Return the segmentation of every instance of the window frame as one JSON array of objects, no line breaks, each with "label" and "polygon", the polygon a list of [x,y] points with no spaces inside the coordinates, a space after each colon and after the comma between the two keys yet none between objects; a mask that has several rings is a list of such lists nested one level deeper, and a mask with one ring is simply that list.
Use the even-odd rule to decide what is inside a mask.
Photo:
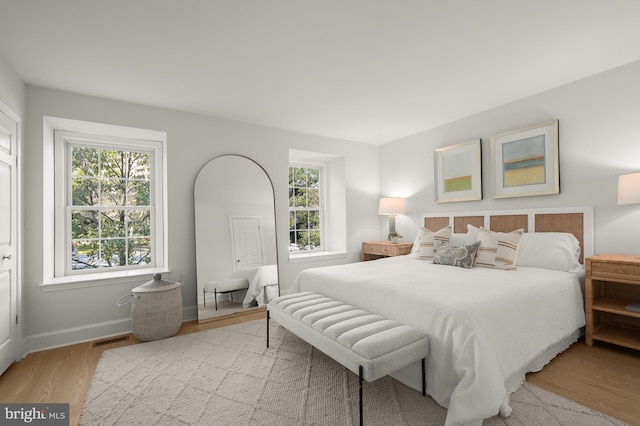
[{"label": "window frame", "polygon": [[[328,245],[326,239],[327,234],[325,230],[326,221],[325,218],[326,207],[325,174],[325,164],[320,162],[315,163],[309,162],[293,161],[289,162],[288,175],[290,175],[291,168],[318,169],[318,187],[319,209],[320,245],[319,247],[311,250],[289,251],[290,257],[301,256],[323,252],[327,250]],[[291,210],[296,211],[296,208],[289,205],[288,211],[290,215]],[[305,209],[299,209],[309,211],[308,205]],[[289,227],[289,233],[292,231]],[[290,181],[288,185],[292,185]],[[290,236],[289,238],[290,244],[291,244]],[[290,196],[289,198],[289,203],[290,205]]]},{"label": "window frame", "polygon": [[[92,135],[55,130],[54,134],[55,144],[55,152],[65,156],[65,167],[57,169],[56,178],[56,190],[64,185],[64,195],[57,199],[55,236],[57,253],[65,252],[64,256],[55,256],[55,276],[69,276],[107,272],[114,272],[118,270],[154,268],[156,264],[156,252],[155,211],[157,207],[155,189],[156,170],[158,166],[155,162],[157,143],[152,141],[135,141],[119,138]],[[151,257],[152,261],[149,265],[125,266],[119,266],[112,269],[95,269],[73,270],[71,261],[72,227],[72,210],[87,210],[86,206],[77,206],[73,205],[72,197],[73,167],[72,151],[74,147],[85,147],[132,152],[142,152],[150,155],[149,206],[106,206],[101,204],[92,206],[97,210],[109,209],[116,210],[144,209],[150,211]],[[58,241],[63,241],[63,251],[58,246]]]},{"label": "window frame", "polygon": [[[167,185],[166,132],[51,117],[44,116],[44,206],[45,220],[43,236],[44,250],[44,262],[42,288],[46,290],[84,287],[100,283],[122,283],[122,278],[134,277],[168,271],[167,216]],[[126,149],[149,152],[151,156],[150,205],[152,205],[152,227],[150,231],[152,240],[152,264],[143,266],[108,268],[98,268],[91,270],[71,270],[71,220],[67,210],[73,207],[69,198],[71,194],[71,145],[78,144],[106,148]]]}]

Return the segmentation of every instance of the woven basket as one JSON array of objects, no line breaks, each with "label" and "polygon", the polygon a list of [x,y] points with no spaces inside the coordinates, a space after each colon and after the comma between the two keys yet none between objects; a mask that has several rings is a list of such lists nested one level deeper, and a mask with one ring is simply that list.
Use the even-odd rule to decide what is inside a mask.
[{"label": "woven basket", "polygon": [[160,274],[156,274],[153,280],[132,289],[131,313],[132,317],[132,330],[135,337],[141,341],[151,341],[173,336],[179,331],[183,318],[183,311],[181,287],[181,282],[163,281]]}]

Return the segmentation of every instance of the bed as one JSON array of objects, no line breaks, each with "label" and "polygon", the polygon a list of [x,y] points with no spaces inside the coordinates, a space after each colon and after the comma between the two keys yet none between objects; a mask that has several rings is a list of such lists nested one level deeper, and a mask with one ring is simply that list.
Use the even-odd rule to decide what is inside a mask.
[{"label": "bed", "polygon": [[[433,260],[422,260],[416,253],[366,262],[309,269],[301,272],[289,292],[313,291],[402,323],[414,326],[429,336],[431,348],[427,363],[427,392],[437,402],[448,409],[446,425],[481,424],[483,420],[499,413],[504,416],[510,415],[509,395],[521,385],[527,372],[539,370],[554,357],[578,339],[585,323],[582,289],[584,255],[592,255],[592,210],[588,208],[554,211],[544,210],[490,212],[470,215],[442,215],[425,217],[425,226],[431,230],[451,228],[450,242],[455,240],[462,246],[474,239],[473,231],[482,227],[507,234],[516,229],[525,231],[520,242],[521,258],[509,270],[475,266],[470,268],[434,264]],[[395,378],[416,389],[420,389],[420,365],[412,365],[393,374]],[[563,251],[570,251],[567,262],[562,262]]]},{"label": "bed", "polygon": [[248,308],[254,306],[264,306],[272,299],[278,296],[278,273],[276,264],[270,264],[238,271],[231,273],[231,278],[245,278],[250,282],[243,301],[243,307]]}]

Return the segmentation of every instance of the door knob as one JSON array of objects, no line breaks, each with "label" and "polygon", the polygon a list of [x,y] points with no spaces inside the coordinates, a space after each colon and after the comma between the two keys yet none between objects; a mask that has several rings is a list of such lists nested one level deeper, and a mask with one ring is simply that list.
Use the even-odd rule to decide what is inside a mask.
[{"label": "door knob", "polygon": [[3,255],[2,260],[11,260],[12,256],[10,255]]}]

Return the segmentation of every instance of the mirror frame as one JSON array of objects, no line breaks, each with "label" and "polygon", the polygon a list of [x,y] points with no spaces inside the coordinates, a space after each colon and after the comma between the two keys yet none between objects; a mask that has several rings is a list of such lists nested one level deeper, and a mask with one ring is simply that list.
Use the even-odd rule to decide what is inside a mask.
[{"label": "mirror frame", "polygon": [[[259,163],[253,159],[243,154],[222,154],[212,158],[201,167],[196,176],[194,183],[194,217],[196,216],[196,196],[195,192],[198,179],[205,168],[215,161],[227,157],[235,157],[245,159],[256,165],[264,174],[268,180],[271,190],[271,197],[273,201],[274,230],[275,252],[275,260],[277,267],[278,291],[278,296],[281,296],[280,275],[280,269],[278,248],[277,215],[275,199],[275,188],[271,177],[265,168]],[[241,311],[205,319],[200,319],[199,311],[200,311],[198,300],[201,287],[199,282],[197,273],[198,261],[198,250],[196,237],[194,241],[196,248],[196,305],[198,317],[198,323],[208,322],[213,321],[231,316],[239,315],[247,313],[253,313],[265,307],[257,307],[245,308],[247,312]],[[194,230],[197,234],[197,223],[194,218]]]}]

